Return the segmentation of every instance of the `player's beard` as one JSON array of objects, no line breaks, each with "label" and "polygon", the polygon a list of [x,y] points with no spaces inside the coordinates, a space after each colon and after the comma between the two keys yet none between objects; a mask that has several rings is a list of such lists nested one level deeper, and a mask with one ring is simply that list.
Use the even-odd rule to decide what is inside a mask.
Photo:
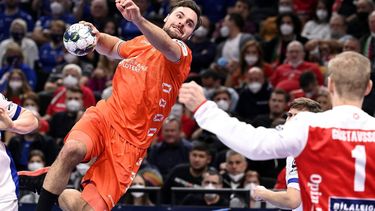
[{"label": "player's beard", "polygon": [[181,36],[172,30],[172,29],[171,25],[169,28],[164,27],[163,30],[173,39],[175,39],[182,40],[182,36]]}]

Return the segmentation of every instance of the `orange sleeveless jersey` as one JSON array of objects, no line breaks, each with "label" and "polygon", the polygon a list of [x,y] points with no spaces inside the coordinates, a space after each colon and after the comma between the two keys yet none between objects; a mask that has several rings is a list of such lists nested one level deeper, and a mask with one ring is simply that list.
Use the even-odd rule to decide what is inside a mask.
[{"label": "orange sleeveless jersey", "polygon": [[121,43],[118,50],[120,55],[124,58],[118,65],[113,80],[113,91],[112,95],[107,101],[106,105],[108,113],[107,116],[112,125],[120,134],[124,138],[136,146],[144,149],[149,146],[153,136],[158,132],[162,125],[162,121],[169,115],[171,108],[177,99],[179,89],[189,72],[192,58],[191,51],[181,40],[175,40],[180,48],[181,53],[181,57],[179,61],[175,63],[170,61],[159,51],[152,46],[143,35],[129,41]]}]

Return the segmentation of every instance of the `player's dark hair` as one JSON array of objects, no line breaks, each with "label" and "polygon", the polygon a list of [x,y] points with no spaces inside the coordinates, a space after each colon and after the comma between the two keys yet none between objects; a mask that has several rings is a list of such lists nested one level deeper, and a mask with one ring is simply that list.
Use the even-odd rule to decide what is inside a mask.
[{"label": "player's dark hair", "polygon": [[181,7],[187,7],[191,9],[196,13],[198,22],[195,28],[196,30],[201,24],[201,20],[200,18],[201,14],[201,10],[199,6],[197,5],[195,1],[191,0],[182,0],[172,5],[169,13],[172,13],[176,8]]},{"label": "player's dark hair", "polygon": [[319,103],[313,100],[306,98],[302,97],[296,99],[291,102],[290,107],[291,109],[304,110],[311,112],[317,113],[322,111],[321,107]]}]

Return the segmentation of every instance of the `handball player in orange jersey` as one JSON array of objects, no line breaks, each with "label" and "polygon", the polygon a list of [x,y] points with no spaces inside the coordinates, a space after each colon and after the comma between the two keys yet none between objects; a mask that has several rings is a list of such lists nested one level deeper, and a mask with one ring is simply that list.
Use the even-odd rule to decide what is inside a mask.
[{"label": "handball player in orange jersey", "polygon": [[[98,39],[96,50],[100,54],[117,59],[122,59],[117,68],[113,80],[113,95],[107,100],[98,102],[96,106],[88,109],[80,120],[72,129],[65,139],[65,144],[56,160],[49,169],[43,184],[37,210],[50,210],[57,199],[61,208],[65,210],[111,210],[129,187],[145,155],[151,141],[162,125],[163,120],[167,117],[178,96],[178,90],[189,73],[192,57],[190,49],[184,43],[192,34],[199,24],[200,12],[199,8],[193,0],[186,0],[180,1],[172,8],[170,13],[164,20],[163,30],[151,23],[142,16],[137,5],[132,0],[116,0],[116,6],[126,20],[131,21],[139,28],[143,35],[126,42],[116,37],[101,33],[90,23],[83,22],[91,27]],[[87,161],[96,157],[96,161],[90,168],[82,180],[83,192],[65,189],[71,172],[78,163]]]}]

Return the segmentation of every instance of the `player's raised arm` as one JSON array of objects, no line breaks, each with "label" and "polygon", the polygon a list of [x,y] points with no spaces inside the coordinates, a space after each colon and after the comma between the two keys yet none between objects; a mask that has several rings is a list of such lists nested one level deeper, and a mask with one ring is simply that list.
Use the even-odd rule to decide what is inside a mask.
[{"label": "player's raised arm", "polygon": [[192,5],[184,6],[180,6],[175,9],[164,19],[165,23],[164,27],[162,29],[145,19],[140,13],[138,6],[131,0],[116,0],[116,6],[126,20],[131,21],[135,24],[151,44],[158,50],[169,60],[173,62],[179,61],[181,57],[181,50],[177,43],[173,39],[185,41],[190,38],[192,34],[198,23],[200,13],[199,9],[195,10],[195,3],[192,3]]},{"label": "player's raised arm", "polygon": [[92,28],[92,32],[97,38],[97,43],[95,49],[98,53],[114,59],[122,59],[118,53],[117,49],[122,40],[119,38],[105,33],[99,32],[97,28],[92,24],[88,22],[82,21],[79,22],[81,23],[88,26]]},{"label": "player's raised arm", "polygon": [[[188,109],[195,112],[194,116],[197,122],[200,127],[213,133],[227,146],[236,151],[253,160],[264,160],[274,158],[283,158],[289,156],[296,156],[302,151],[306,144],[307,128],[305,124],[301,124],[301,122],[290,121],[284,128],[284,130],[280,131],[273,129],[267,129],[262,127],[254,128],[252,125],[241,122],[237,119],[229,116],[226,112],[218,108],[214,102],[205,100],[202,88],[194,82],[182,84],[179,95],[179,101],[185,104]],[[302,131],[306,131],[305,133],[301,132],[295,133],[296,130]]]}]

